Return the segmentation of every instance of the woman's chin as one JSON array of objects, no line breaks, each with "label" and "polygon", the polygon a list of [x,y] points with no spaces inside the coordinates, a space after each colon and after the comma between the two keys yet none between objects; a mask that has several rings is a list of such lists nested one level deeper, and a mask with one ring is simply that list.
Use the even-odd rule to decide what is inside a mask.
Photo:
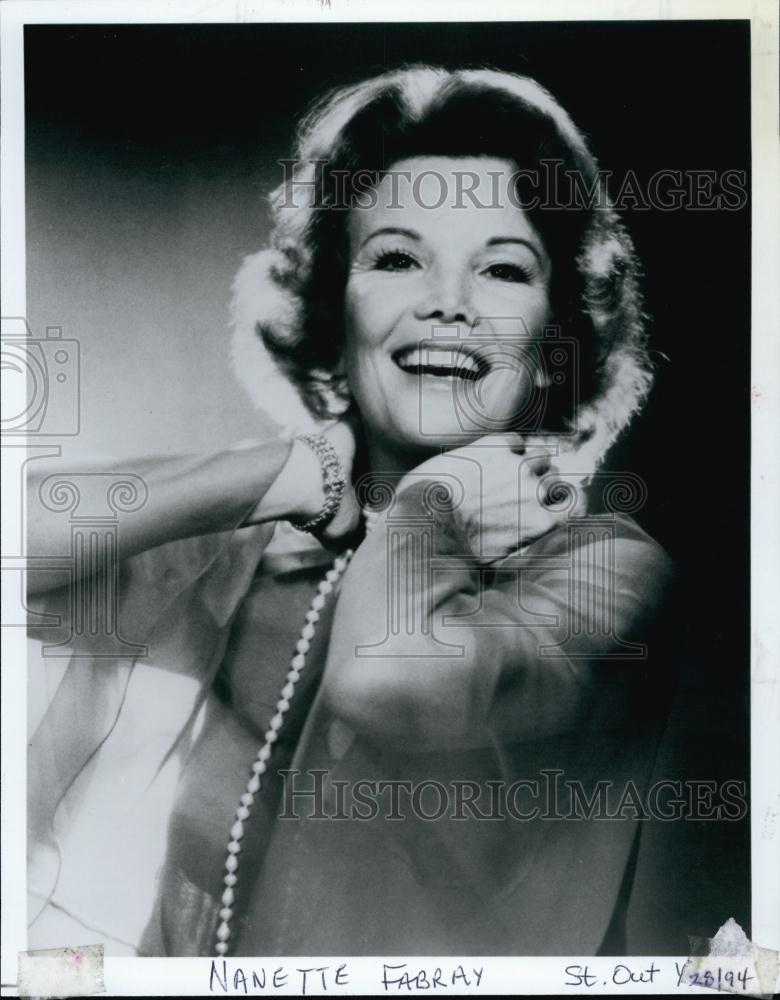
[{"label": "woman's chin", "polygon": [[385,440],[387,444],[395,444],[400,450],[417,457],[421,461],[430,456],[440,453],[442,449],[450,449],[467,445],[485,434],[493,432],[491,428],[484,430],[476,423],[467,419],[461,420],[451,409],[445,412],[431,408],[420,410],[417,420],[407,420],[393,427],[391,432],[386,433]]},{"label": "woman's chin", "polygon": [[413,405],[401,398],[394,401],[385,398],[381,410],[371,405],[361,407],[372,462],[386,464],[386,472],[392,467],[404,466],[408,469],[441,452],[468,445],[484,436],[504,432],[511,422],[511,418],[497,407],[486,413],[475,406],[461,405],[461,401],[445,393],[439,392],[418,396]]}]

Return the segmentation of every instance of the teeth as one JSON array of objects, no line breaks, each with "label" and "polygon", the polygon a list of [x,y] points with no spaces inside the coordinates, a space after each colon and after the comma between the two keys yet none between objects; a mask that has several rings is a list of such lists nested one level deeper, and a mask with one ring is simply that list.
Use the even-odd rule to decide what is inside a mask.
[{"label": "teeth", "polygon": [[[461,350],[453,350],[435,347],[422,349],[418,348],[406,349],[396,356],[396,363],[404,370],[414,371],[421,368],[448,369],[453,375],[458,374],[477,376],[481,371],[475,358]],[[440,374],[447,374],[446,371]]]}]

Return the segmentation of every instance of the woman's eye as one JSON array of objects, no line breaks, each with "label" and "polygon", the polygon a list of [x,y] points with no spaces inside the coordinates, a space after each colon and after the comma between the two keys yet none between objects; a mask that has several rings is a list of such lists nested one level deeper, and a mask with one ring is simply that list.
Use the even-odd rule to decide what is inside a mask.
[{"label": "woman's eye", "polygon": [[504,263],[496,263],[486,268],[485,273],[499,280],[510,282],[526,282],[530,280],[531,276],[530,272],[525,268],[518,264]]},{"label": "woman's eye", "polygon": [[375,265],[376,269],[391,271],[406,271],[418,266],[416,261],[410,254],[400,251],[390,251],[381,254],[376,260]]}]

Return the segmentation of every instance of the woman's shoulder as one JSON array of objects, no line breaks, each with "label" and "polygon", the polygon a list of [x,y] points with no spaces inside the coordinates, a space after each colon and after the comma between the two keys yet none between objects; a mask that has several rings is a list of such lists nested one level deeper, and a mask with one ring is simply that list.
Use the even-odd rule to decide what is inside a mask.
[{"label": "woman's shoulder", "polygon": [[533,557],[533,563],[543,569],[546,562],[562,567],[569,563],[573,570],[575,562],[584,572],[588,566],[620,580],[624,586],[631,585],[648,593],[656,588],[665,589],[675,576],[675,564],[667,550],[628,513],[597,513],[572,516],[562,521],[552,530],[535,540],[522,551],[522,556]]},{"label": "woman's shoulder", "polygon": [[534,540],[526,547],[526,551],[557,553],[597,541],[613,540],[622,544],[635,544],[648,550],[663,553],[670,558],[661,544],[629,514],[621,513],[584,513],[571,516],[563,519],[551,530]]}]

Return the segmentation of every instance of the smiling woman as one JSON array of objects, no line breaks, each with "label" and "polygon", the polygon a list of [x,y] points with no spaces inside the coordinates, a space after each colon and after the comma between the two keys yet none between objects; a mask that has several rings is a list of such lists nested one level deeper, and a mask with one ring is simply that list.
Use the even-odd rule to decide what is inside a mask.
[{"label": "smiling woman", "polygon": [[[541,238],[522,209],[509,200],[513,165],[493,158],[423,157],[400,161],[390,169],[414,181],[399,192],[394,189],[394,178],[385,174],[376,188],[376,201],[369,207],[352,209],[349,227],[349,266],[345,297],[346,370],[350,386],[364,421],[373,467],[387,469],[438,451],[442,440],[472,433],[479,436],[491,427],[508,429],[524,413],[541,370],[529,373],[529,351],[550,319],[550,260]],[[459,419],[456,380],[480,381],[482,421]],[[499,179],[501,196],[483,205],[477,200],[459,206],[456,202],[464,172],[478,182],[472,189],[476,198],[489,197]]]},{"label": "smiling woman", "polygon": [[[236,371],[255,398],[268,398],[280,370],[309,410],[309,431],[206,456],[138,461],[149,497],[119,534],[122,631],[139,643],[135,660],[107,663],[88,628],[74,639],[75,662],[34,741],[32,840],[38,843],[38,896],[95,927],[95,898],[122,899],[121,858],[110,858],[111,834],[101,822],[104,783],[128,756],[119,745],[126,706],[156,697],[155,671],[174,671],[198,679],[197,691],[174,706],[178,734],[150,764],[149,779],[174,760],[180,765],[157,896],[138,954],[581,954],[624,950],[623,926],[638,842],[637,816],[606,825],[575,811],[518,818],[517,792],[552,771],[588,794],[593,781],[646,785],[665,714],[669,677],[657,631],[673,574],[668,555],[626,513],[625,492],[589,489],[607,451],[642,404],[650,385],[635,254],[627,233],[599,193],[592,206],[524,204],[522,179],[551,157],[598,186],[596,163],[565,111],[533,80],[500,72],[410,67],[329,94],[301,124],[296,171],[275,194],[276,226],[271,247],[247,260],[235,283]],[[513,808],[501,823],[486,822],[483,810],[446,809],[433,821],[416,792],[402,824],[394,805],[369,823],[339,807],[365,786],[468,788],[478,797],[499,789]],[[41,485],[31,516],[30,551],[56,555],[70,546],[58,517],[63,495]],[[79,885],[61,827],[65,815],[98,830],[102,860],[88,886]],[[323,778],[304,792],[309,813],[288,810],[288,774]],[[69,594],[39,580],[43,609],[62,612]],[[102,585],[84,559],[83,587]],[[134,668],[144,660],[152,668],[143,687]],[[142,729],[136,738],[146,755],[154,742]],[[360,195],[343,204],[344,177]]]}]

